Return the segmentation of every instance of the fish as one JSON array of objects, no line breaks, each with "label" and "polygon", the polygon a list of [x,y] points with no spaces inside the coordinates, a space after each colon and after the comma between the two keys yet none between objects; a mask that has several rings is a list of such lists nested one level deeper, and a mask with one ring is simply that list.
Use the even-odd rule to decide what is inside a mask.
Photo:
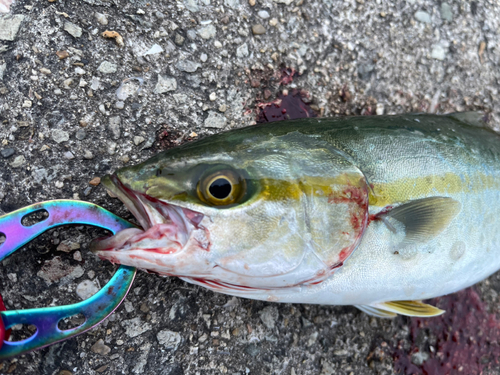
[{"label": "fish", "polygon": [[303,119],[262,124],[230,130],[165,151],[138,165],[125,167],[103,178],[102,184],[123,202],[140,224],[140,228],[125,229],[114,236],[93,241],[90,249],[102,259],[165,276],[176,276],[190,283],[233,296],[274,302],[335,305],[352,305],[373,316],[391,318],[400,315],[425,317],[441,315],[445,311],[421,301],[455,292],[479,282],[500,268],[500,136],[487,127],[484,114],[467,112],[444,115],[417,114]]}]

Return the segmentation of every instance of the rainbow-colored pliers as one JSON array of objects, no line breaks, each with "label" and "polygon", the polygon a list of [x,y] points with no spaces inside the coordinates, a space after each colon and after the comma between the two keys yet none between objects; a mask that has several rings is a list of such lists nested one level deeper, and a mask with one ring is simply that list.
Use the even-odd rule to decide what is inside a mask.
[{"label": "rainbow-colored pliers", "polygon": [[[0,312],[0,360],[35,350],[75,336],[91,329],[105,319],[117,308],[127,295],[135,276],[136,268],[120,266],[116,273],[106,285],[97,293],[87,300],[70,305],[22,310],[12,310]],[[135,226],[99,206],[86,202],[71,200],[54,200],[35,204],[10,213],[0,217],[0,237],[6,240],[0,244],[0,261],[48,229],[67,224],[81,224],[97,226],[110,231],[114,234],[118,231]],[[30,337],[21,341],[6,341],[6,334],[10,328],[17,324],[36,325],[36,332]],[[79,314],[84,314],[85,322],[77,327],[66,330],[60,330],[57,325],[61,320]],[[46,212],[44,220],[29,226],[23,225],[22,219],[39,211]],[[3,303],[0,297],[0,310],[5,310]]]}]

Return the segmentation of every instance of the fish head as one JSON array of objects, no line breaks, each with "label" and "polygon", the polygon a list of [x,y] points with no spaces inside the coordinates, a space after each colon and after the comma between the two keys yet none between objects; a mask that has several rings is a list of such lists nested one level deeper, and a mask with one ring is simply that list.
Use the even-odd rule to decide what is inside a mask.
[{"label": "fish head", "polygon": [[103,184],[125,204],[139,222],[142,228],[124,230],[111,237],[94,241],[91,249],[103,259],[169,276],[178,276],[214,289],[270,289],[320,283],[331,275],[358,246],[367,224],[368,210],[368,190],[364,176],[348,157],[320,138],[295,132],[269,133],[255,129],[234,131],[214,136],[164,152],[141,164],[121,169],[102,180]]}]

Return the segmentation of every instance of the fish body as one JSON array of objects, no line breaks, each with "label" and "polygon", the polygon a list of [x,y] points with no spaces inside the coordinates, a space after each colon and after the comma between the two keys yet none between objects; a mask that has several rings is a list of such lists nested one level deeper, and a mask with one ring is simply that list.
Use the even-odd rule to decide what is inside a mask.
[{"label": "fish body", "polygon": [[500,136],[480,124],[480,115],[467,113],[443,116],[427,115],[383,116],[296,120],[249,127],[215,135],[162,153],[139,165],[122,169],[104,179],[106,187],[116,193],[137,218],[143,228],[124,231],[113,237],[94,243],[93,249],[101,258],[168,276],[178,276],[185,280],[226,294],[277,302],[354,305],[373,315],[389,317],[397,313],[422,316],[443,313],[418,301],[454,292],[480,281],[500,268],[500,237],[498,213],[500,206]]}]

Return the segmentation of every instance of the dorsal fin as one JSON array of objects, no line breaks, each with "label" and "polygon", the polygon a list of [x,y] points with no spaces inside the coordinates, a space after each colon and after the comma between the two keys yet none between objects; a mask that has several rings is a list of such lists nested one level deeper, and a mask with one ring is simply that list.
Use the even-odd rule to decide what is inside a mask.
[{"label": "dorsal fin", "polygon": [[487,114],[480,112],[468,111],[470,112],[460,112],[454,113],[447,115],[447,116],[455,119],[468,125],[476,127],[487,128],[488,118]]}]

